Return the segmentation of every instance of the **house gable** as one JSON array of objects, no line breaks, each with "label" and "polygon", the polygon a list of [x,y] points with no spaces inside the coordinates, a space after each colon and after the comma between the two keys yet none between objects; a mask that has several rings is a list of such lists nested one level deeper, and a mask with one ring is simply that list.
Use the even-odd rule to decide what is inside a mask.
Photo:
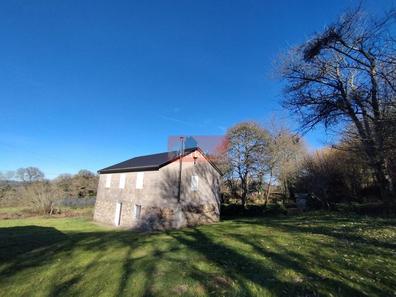
[{"label": "house gable", "polygon": [[[176,161],[180,158],[178,151],[170,151],[172,152],[167,152],[149,155],[137,157],[124,161],[108,167],[102,169],[97,172],[100,174],[117,173],[128,172],[151,171],[157,171],[161,168],[167,165]],[[194,148],[188,148],[184,151],[183,158],[188,156],[197,151],[205,158],[220,175],[222,175],[221,171],[218,168],[206,155],[198,146]]]}]

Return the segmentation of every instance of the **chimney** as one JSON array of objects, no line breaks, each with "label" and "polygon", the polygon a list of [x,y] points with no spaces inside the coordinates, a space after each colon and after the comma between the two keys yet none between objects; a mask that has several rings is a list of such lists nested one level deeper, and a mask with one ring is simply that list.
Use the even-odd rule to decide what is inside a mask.
[{"label": "chimney", "polygon": [[179,172],[178,189],[178,193],[177,198],[178,202],[180,202],[181,196],[181,191],[182,173],[182,160],[184,153],[184,138],[182,135],[180,138],[180,146],[181,144],[180,150],[179,167]]}]

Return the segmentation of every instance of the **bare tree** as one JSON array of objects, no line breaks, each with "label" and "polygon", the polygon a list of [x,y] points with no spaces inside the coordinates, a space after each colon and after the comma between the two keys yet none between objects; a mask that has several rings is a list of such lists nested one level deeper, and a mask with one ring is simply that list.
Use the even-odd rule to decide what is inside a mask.
[{"label": "bare tree", "polygon": [[346,122],[352,123],[355,127],[367,158],[381,189],[381,198],[391,197],[393,190],[393,183],[389,168],[389,161],[386,156],[385,121],[391,109],[395,107],[396,89],[396,46],[393,28],[395,17],[395,11],[391,11],[384,18],[375,20],[371,19],[359,8],[344,15],[335,23],[300,46],[292,50],[283,64],[282,75],[287,82],[284,105],[291,110],[300,114],[302,121],[303,128],[309,129],[321,122],[327,127]]},{"label": "bare tree", "polygon": [[42,181],[44,178],[44,174],[39,168],[35,167],[28,167],[26,168],[20,168],[17,170],[15,175],[17,179],[18,179],[23,182],[28,183],[30,183],[38,181]]},{"label": "bare tree", "polygon": [[236,125],[228,130],[226,135],[228,164],[227,181],[231,189],[232,193],[240,198],[242,206],[246,207],[250,184],[253,179],[261,178],[265,162],[266,150],[269,138],[269,134],[266,130],[256,123],[252,122],[244,122]]},{"label": "bare tree", "polygon": [[348,142],[343,142],[338,145],[337,149],[331,148],[325,148],[314,152],[306,156],[301,164],[300,169],[296,177],[296,186],[299,191],[313,194],[317,201],[319,201],[322,207],[329,207],[329,204],[343,202],[361,202],[365,199],[370,199],[370,194],[376,187],[366,161],[362,157],[362,155],[354,152],[357,149],[354,143]]},{"label": "bare tree", "polygon": [[33,182],[27,185],[22,192],[24,204],[28,206],[33,210],[45,214],[52,214],[54,202],[60,198],[54,188],[52,184],[48,181],[36,181],[38,182]]},{"label": "bare tree", "polygon": [[266,160],[267,174],[267,187],[265,199],[265,203],[266,205],[271,194],[271,188],[274,181],[275,181],[280,185],[283,190],[284,197],[288,198],[290,195],[290,184],[297,171],[299,164],[305,155],[306,153],[305,146],[301,138],[297,135],[289,130],[285,125],[273,118],[268,129],[270,132],[270,137],[267,148]]},{"label": "bare tree", "polygon": [[45,213],[52,213],[54,202],[62,198],[80,198],[95,197],[97,189],[98,177],[95,173],[84,169],[73,175],[69,174],[62,174],[53,180],[48,180],[44,179],[44,173],[39,169],[35,167],[28,167],[26,168],[21,168],[16,171],[0,172],[0,205],[8,205],[13,206],[22,204],[31,207],[31,209]]}]

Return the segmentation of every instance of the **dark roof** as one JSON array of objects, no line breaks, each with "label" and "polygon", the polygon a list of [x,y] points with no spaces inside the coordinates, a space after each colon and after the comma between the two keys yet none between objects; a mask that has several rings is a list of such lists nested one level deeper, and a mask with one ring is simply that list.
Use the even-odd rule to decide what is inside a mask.
[{"label": "dark roof", "polygon": [[[179,151],[172,151],[170,152],[166,152],[155,154],[136,157],[122,162],[102,169],[97,172],[101,174],[104,173],[118,173],[123,172],[146,171],[151,171],[158,170],[162,167],[178,159],[179,159]],[[195,147],[185,149],[183,156],[187,155],[194,151],[199,150],[203,153],[199,148]],[[217,170],[220,172],[214,164],[209,160],[208,160],[215,168]]]}]

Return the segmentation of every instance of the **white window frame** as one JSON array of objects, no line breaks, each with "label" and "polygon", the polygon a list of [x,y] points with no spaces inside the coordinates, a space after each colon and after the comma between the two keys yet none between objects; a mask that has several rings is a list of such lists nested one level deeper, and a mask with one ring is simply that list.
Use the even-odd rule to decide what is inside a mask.
[{"label": "white window frame", "polygon": [[134,219],[136,220],[140,219],[141,215],[141,211],[142,207],[143,206],[135,204],[134,207]]},{"label": "white window frame", "polygon": [[106,177],[105,187],[108,188],[112,187],[111,186],[111,184],[112,174],[107,174]]},{"label": "white window frame", "polygon": [[144,181],[144,172],[138,172],[136,176],[136,189],[143,189]]},{"label": "white window frame", "polygon": [[198,191],[199,179],[198,175],[192,175],[191,178],[191,191],[195,192]]},{"label": "white window frame", "polygon": [[125,188],[126,174],[122,173],[124,174],[120,174],[119,184],[119,188],[122,189],[124,189]]}]

